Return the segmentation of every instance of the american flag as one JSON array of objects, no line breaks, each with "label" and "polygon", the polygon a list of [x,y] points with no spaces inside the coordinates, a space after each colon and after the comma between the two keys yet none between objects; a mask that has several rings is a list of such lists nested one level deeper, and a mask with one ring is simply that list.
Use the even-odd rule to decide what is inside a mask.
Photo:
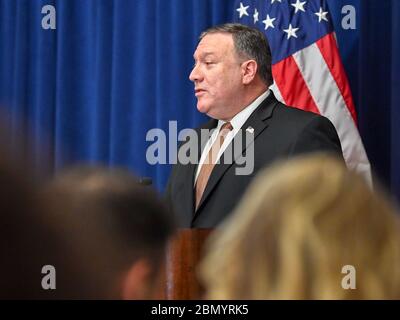
[{"label": "american flag", "polygon": [[258,28],[267,36],[272,53],[272,71],[274,79],[274,84],[271,88],[279,100],[288,105],[320,114],[330,119],[338,132],[347,166],[363,175],[369,183],[372,183],[370,164],[357,128],[357,116],[348,80],[342,64],[333,27],[332,20],[326,0],[243,0],[235,2],[234,21]]}]

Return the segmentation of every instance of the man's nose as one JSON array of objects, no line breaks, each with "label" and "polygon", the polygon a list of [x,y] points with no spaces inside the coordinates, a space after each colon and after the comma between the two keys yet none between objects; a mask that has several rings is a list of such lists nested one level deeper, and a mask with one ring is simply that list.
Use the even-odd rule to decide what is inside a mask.
[{"label": "man's nose", "polygon": [[193,68],[189,76],[189,79],[193,82],[195,82],[201,80],[201,73],[197,64],[193,67]]}]

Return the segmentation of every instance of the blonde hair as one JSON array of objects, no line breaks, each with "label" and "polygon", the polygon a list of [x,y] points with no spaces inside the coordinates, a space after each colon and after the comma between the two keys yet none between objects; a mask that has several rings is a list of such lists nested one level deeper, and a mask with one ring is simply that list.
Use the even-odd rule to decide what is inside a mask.
[{"label": "blonde hair", "polygon": [[[324,154],[316,154],[297,158],[263,171],[256,179],[233,214],[209,240],[207,256],[201,265],[201,277],[207,289],[207,298],[214,299],[400,299],[400,240],[399,217],[383,193],[379,191],[372,192],[369,186],[357,174],[348,171],[340,160]],[[341,272],[345,265],[355,266],[356,274],[356,288],[345,290],[341,285],[346,274]]]}]

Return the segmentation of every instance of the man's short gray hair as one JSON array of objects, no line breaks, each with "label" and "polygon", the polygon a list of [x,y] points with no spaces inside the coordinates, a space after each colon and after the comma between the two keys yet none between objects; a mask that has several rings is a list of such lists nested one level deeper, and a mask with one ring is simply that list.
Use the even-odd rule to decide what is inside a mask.
[{"label": "man's short gray hair", "polygon": [[207,34],[222,33],[227,33],[232,34],[234,44],[236,52],[239,58],[248,59],[254,59],[257,63],[259,76],[267,86],[271,85],[273,82],[271,68],[271,51],[267,39],[261,31],[238,23],[228,23],[209,28],[200,34],[199,41],[201,41]]}]

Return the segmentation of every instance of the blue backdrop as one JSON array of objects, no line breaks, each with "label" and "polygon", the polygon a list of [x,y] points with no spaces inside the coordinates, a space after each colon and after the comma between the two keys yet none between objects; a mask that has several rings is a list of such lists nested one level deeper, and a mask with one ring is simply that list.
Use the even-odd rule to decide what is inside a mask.
[{"label": "blue backdrop", "polygon": [[[164,188],[170,169],[168,165],[151,165],[146,162],[146,149],[152,143],[146,141],[146,132],[152,128],[168,129],[168,120],[178,120],[178,129],[196,126],[206,119],[196,111],[193,87],[188,79],[193,62],[192,55],[200,32],[211,25],[231,21],[236,13],[233,0],[4,0],[0,0],[0,107],[8,113],[6,121],[16,129],[20,127],[23,118],[28,121],[37,156],[41,152],[40,146],[50,146],[55,159],[50,165],[56,170],[72,163],[85,162],[127,166],[141,176],[150,176],[160,191]],[[399,140],[400,106],[400,36],[400,0],[327,0],[333,17],[341,53],[350,81],[358,113],[360,131],[374,171],[393,193],[400,198],[400,149]],[[340,24],[344,15],[341,11],[344,5],[353,5],[356,10],[356,30],[344,30]],[[56,8],[56,29],[42,29],[42,7],[49,4]]]}]

